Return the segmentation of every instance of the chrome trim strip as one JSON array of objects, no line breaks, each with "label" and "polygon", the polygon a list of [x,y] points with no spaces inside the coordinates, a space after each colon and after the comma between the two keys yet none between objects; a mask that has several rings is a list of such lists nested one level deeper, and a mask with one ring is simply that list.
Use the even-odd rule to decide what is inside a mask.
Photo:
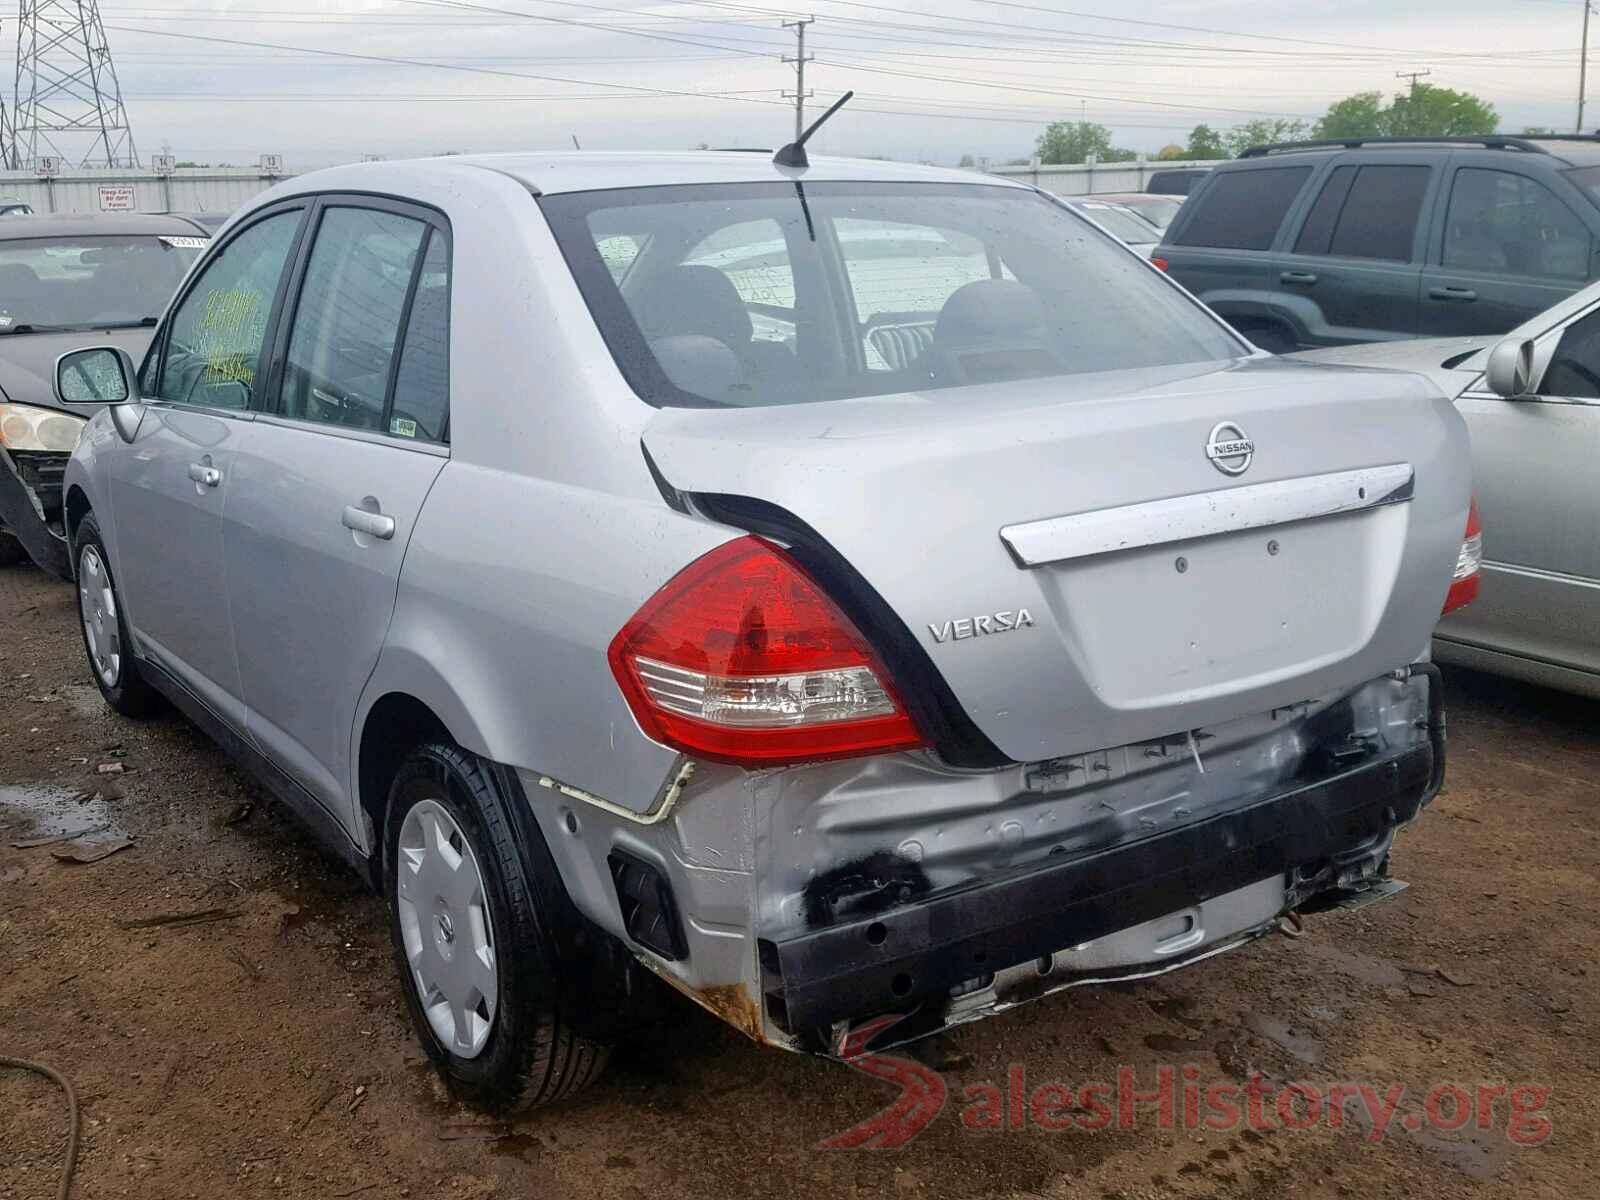
[{"label": "chrome trim strip", "polygon": [[1415,474],[1409,462],[1235,487],[1009,525],[1000,529],[1000,536],[1020,566],[1029,567],[1362,510],[1412,500]]}]

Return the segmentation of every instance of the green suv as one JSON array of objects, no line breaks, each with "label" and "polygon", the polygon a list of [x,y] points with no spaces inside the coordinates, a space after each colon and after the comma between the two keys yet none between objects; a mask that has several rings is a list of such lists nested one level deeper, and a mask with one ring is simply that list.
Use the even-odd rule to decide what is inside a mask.
[{"label": "green suv", "polygon": [[1313,141],[1254,147],[1212,171],[1186,203],[1153,257],[1180,282],[1264,349],[1275,351],[1417,337],[1505,333],[1600,275],[1600,136],[1563,136]]}]

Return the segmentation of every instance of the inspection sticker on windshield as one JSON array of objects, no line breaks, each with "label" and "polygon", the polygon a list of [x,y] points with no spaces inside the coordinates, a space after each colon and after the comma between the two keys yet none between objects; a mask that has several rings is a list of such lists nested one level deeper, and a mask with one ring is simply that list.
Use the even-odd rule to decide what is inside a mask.
[{"label": "inspection sticker on windshield", "polygon": [[200,249],[206,247],[209,242],[208,238],[196,236],[164,236],[159,236],[159,241],[172,248],[189,249]]},{"label": "inspection sticker on windshield", "polygon": [[415,421],[410,419],[397,417],[391,420],[391,434],[407,437],[416,437],[417,425]]}]

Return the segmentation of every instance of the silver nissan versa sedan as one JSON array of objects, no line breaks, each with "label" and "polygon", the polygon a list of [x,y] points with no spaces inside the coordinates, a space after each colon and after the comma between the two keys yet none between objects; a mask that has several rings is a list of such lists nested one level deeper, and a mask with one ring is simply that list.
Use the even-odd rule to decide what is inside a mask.
[{"label": "silver nissan versa sedan", "polygon": [[340,167],[287,180],[234,220],[187,277],[140,368],[114,347],[65,354],[56,375],[63,398],[102,401],[66,471],[66,503],[88,663],[109,705],[132,716],[164,696],[250,766],[388,896],[399,973],[423,1044],[460,1096],[497,1109],[564,1097],[597,1075],[648,970],[763,1044],[830,1053],[869,1020],[884,1046],[1083,983],[1158,974],[1248,942],[1289,913],[1387,896],[1391,839],[1437,791],[1444,767],[1443,702],[1426,653],[1434,622],[1475,583],[1465,428],[1449,401],[1419,376],[1280,362],[1259,353],[1116,239],[1027,186],[955,172],[797,155],[752,153],[507,155]]}]

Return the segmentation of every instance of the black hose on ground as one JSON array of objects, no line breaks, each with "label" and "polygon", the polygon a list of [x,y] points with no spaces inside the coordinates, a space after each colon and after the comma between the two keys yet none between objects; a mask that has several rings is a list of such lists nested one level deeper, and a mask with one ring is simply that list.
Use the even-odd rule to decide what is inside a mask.
[{"label": "black hose on ground", "polygon": [[50,1079],[62,1088],[67,1098],[69,1115],[69,1128],[67,1145],[61,1180],[57,1195],[59,1200],[66,1200],[69,1195],[77,1161],[80,1125],[78,1102],[73,1086],[67,1078],[47,1065],[0,1054],[0,1067],[7,1067],[35,1073]]}]

